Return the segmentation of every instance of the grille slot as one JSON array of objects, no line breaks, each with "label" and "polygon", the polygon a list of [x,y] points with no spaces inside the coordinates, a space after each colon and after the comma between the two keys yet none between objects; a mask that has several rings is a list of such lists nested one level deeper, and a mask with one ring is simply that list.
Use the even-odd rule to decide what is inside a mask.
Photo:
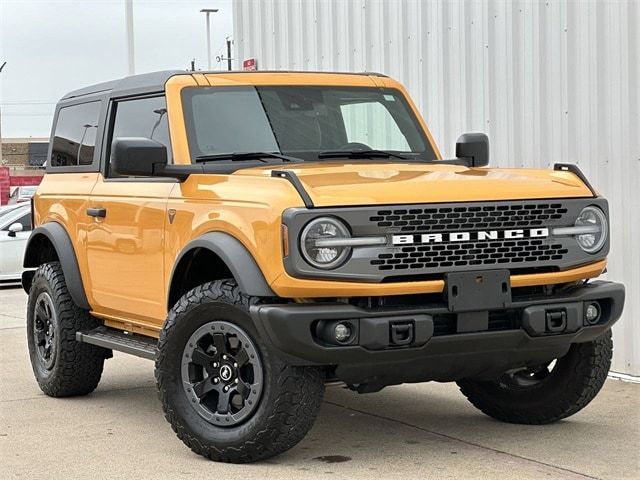
[{"label": "grille slot", "polygon": [[[488,315],[488,331],[502,331],[519,329],[521,325],[521,320],[522,312],[519,310],[510,309],[499,311],[490,311]],[[437,314],[433,315],[434,329],[434,336],[452,335],[457,333],[457,314],[445,313],[447,314]]]}]

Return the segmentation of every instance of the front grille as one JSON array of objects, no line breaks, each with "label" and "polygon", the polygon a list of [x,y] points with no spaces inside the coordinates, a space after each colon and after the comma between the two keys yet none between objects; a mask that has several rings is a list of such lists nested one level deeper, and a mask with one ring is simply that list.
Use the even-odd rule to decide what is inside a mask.
[{"label": "front grille", "polygon": [[376,223],[379,228],[393,228],[399,232],[406,232],[419,231],[423,232],[497,228],[530,228],[544,225],[550,220],[559,220],[568,210],[560,203],[518,203],[505,205],[477,205],[398,209],[390,210],[378,210],[375,215],[370,216],[369,220]]},{"label": "front grille", "polygon": [[555,260],[561,260],[569,251],[560,244],[546,244],[540,239],[521,239],[519,240],[499,240],[487,242],[438,244],[400,247],[396,252],[378,254],[377,259],[373,259],[370,263],[382,271],[389,270],[433,269],[470,266],[516,264],[523,265],[532,262]]},{"label": "front grille", "polygon": [[[442,271],[453,268],[490,266],[522,268],[535,263],[562,261],[570,251],[561,243],[551,243],[546,239],[525,238],[521,239],[502,239],[402,246],[396,246],[388,249],[370,260],[371,266],[382,272]],[[427,206],[419,208],[380,209],[370,216],[369,221],[383,231],[397,234],[418,233],[448,233],[458,231],[521,229],[546,227],[563,219],[568,210],[562,203],[540,202]]]}]

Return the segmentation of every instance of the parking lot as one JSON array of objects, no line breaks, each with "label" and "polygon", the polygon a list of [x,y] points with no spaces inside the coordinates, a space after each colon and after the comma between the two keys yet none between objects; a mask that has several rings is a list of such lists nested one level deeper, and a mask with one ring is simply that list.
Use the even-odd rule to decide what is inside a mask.
[{"label": "parking lot", "polygon": [[454,384],[420,384],[388,388],[377,394],[359,395],[338,387],[329,387],[316,426],[296,448],[269,461],[250,465],[231,465],[210,463],[186,449],[164,420],[154,387],[152,362],[117,353],[107,362],[101,384],[94,393],[84,398],[56,399],[46,397],[37,387],[30,368],[25,338],[24,315],[26,296],[20,288],[0,288],[0,477],[50,479],[101,478],[299,478],[516,478],[520,479],[549,478],[640,478],[640,385],[610,379],[598,397],[582,412],[569,419],[550,426],[526,426],[502,424],[480,414],[461,395]]}]

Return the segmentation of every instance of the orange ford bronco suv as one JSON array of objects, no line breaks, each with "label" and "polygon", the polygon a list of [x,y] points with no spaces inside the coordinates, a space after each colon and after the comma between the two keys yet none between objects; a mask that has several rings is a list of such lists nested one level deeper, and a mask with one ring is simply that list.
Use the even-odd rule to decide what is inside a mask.
[{"label": "orange ford bronco suv", "polygon": [[484,134],[465,134],[458,139],[455,159],[442,159],[428,128],[402,86],[384,75],[280,72],[197,73],[172,71],[135,76],[71,92],[57,105],[46,174],[33,201],[34,230],[25,253],[23,285],[29,296],[27,318],[29,351],[37,383],[46,394],[56,397],[87,394],[97,387],[105,361],[114,349],[155,360],[157,385],[164,412],[179,438],[195,452],[217,461],[250,462],[281,453],[298,443],[313,424],[327,382],[338,381],[361,394],[404,382],[457,381],[463,394],[482,412],[506,422],[544,424],[575,414],[592,400],[605,381],[612,353],[611,326],[620,317],[625,296],[622,284],[591,280],[604,272],[609,245],[608,208],[576,166],[563,164],[548,170],[487,168],[489,146]]}]

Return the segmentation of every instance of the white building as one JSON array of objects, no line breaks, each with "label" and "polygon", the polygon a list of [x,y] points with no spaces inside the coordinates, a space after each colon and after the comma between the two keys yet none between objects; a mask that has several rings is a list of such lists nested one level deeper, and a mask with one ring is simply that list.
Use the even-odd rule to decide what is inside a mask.
[{"label": "white building", "polygon": [[377,71],[403,81],[419,106],[445,155],[452,156],[456,138],[462,132],[483,131],[491,138],[491,165],[547,167],[558,161],[576,163],[610,201],[612,241],[608,277],[627,284],[627,301],[624,315],[614,329],[614,371],[640,376],[640,30],[640,2],[633,0],[523,0],[505,1],[387,0],[239,0],[234,3],[234,31],[237,69],[246,58],[255,58],[259,70]]}]

